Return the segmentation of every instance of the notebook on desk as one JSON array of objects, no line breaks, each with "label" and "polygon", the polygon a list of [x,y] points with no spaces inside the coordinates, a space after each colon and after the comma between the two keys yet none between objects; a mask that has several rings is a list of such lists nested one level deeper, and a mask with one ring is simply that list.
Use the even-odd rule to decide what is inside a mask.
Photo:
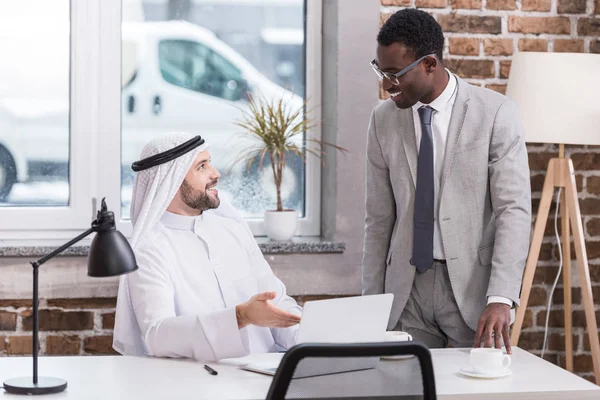
[{"label": "notebook on desk", "polygon": [[[299,326],[297,343],[352,343],[383,342],[392,306],[393,294],[384,294],[313,301],[305,303],[301,321]],[[323,363],[300,363],[294,374],[294,377],[304,377],[374,368],[379,357],[361,359],[351,364],[338,362],[329,364]],[[252,362],[250,357],[249,363],[239,367],[249,371],[270,375],[274,375],[278,367],[281,357],[269,360],[259,360]]]}]

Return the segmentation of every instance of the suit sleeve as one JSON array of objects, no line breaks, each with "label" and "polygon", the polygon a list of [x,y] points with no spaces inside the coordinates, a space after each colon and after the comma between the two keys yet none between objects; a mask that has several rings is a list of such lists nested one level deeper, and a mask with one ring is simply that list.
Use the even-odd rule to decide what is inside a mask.
[{"label": "suit sleeve", "polygon": [[390,172],[382,151],[381,145],[377,136],[375,112],[372,112],[368,132],[366,162],[366,206],[365,229],[362,269],[362,294],[366,295],[383,293],[385,280],[387,255],[390,249],[390,242],[394,225],[396,220],[396,212],[395,201],[390,179]]},{"label": "suit sleeve", "polygon": [[531,199],[530,176],[526,146],[515,103],[508,98],[500,107],[495,118],[490,144],[489,162],[488,166],[491,202],[496,221],[496,228],[492,267],[487,296],[500,296],[508,298],[518,305],[523,272],[529,249],[531,226]]}]

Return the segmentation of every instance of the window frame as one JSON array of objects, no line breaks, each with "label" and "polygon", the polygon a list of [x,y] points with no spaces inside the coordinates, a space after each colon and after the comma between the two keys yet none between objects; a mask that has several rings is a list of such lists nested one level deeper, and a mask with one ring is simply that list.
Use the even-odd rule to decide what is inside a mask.
[{"label": "window frame", "polygon": [[[0,207],[0,246],[51,246],[58,245],[89,228],[94,219],[102,198],[106,198],[108,209],[114,212],[118,228],[128,238],[132,230],[131,221],[121,219],[121,115],[123,109],[121,89],[122,5],[120,0],[91,0],[83,2],[70,0],[70,21],[70,157],[69,161],[70,203],[67,207]],[[305,68],[306,96],[310,101],[307,117],[314,121],[321,121],[321,97],[322,0],[305,0],[304,6],[305,20]],[[319,236],[321,219],[321,160],[307,153],[305,168],[305,216],[298,220],[297,236]],[[266,236],[263,218],[246,220],[255,236]],[[307,137],[319,140],[321,136],[321,127],[318,123],[306,133]],[[83,240],[80,244],[88,244],[94,235]]]}]

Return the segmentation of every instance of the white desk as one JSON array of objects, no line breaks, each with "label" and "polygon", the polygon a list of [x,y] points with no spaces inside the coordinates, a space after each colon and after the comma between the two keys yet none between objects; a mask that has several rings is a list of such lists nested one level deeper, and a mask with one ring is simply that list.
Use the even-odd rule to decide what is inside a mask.
[{"label": "white desk", "polygon": [[[271,377],[241,370],[232,365],[210,364],[219,372],[218,376],[209,375],[202,364],[187,360],[177,360],[112,356],[83,356],[79,357],[41,357],[39,361],[39,376],[53,376],[68,380],[68,389],[60,394],[34,397],[39,398],[91,400],[100,399],[162,400],[173,399],[264,399],[271,382]],[[437,349],[432,351],[438,397],[442,399],[596,399],[600,399],[600,387],[593,384],[520,349],[513,347],[512,365],[513,375],[495,380],[480,380],[462,377],[457,370],[468,362],[468,349]],[[0,379],[31,375],[31,357],[0,357]],[[25,397],[0,392],[0,397],[16,399]],[[280,357],[280,354],[264,355],[265,358]]]}]

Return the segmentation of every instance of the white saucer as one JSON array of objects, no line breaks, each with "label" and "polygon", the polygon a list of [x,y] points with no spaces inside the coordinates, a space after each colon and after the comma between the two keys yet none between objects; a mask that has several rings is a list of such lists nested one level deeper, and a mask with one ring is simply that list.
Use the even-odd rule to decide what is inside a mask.
[{"label": "white saucer", "polygon": [[502,378],[508,376],[512,374],[512,370],[509,368],[493,373],[482,373],[474,371],[469,365],[460,369],[460,373],[466,376],[474,378],[485,379],[491,379]]}]

